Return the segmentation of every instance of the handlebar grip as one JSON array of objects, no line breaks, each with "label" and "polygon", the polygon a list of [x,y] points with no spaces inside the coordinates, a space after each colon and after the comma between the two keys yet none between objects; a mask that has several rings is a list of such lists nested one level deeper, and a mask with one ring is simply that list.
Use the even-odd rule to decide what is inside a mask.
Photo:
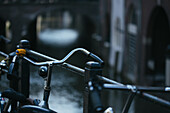
[{"label": "handlebar grip", "polygon": [[9,67],[9,69],[8,74],[12,74],[14,67],[14,62],[12,62]]},{"label": "handlebar grip", "polygon": [[104,65],[104,61],[101,59],[96,55],[92,53],[90,53],[89,56],[98,61],[101,65],[102,67]]},{"label": "handlebar grip", "polygon": [[90,97],[91,103],[93,107],[93,110],[97,113],[104,111],[103,110],[102,102],[101,101],[99,93],[97,90],[94,90],[90,92]]},{"label": "handlebar grip", "polygon": [[10,81],[12,78],[12,73],[14,68],[14,64],[16,63],[12,62],[9,67],[8,74],[7,73],[7,77]]},{"label": "handlebar grip", "polygon": [[13,76],[13,72],[15,64],[17,57],[17,55],[16,55],[14,56],[13,57],[12,62],[10,64],[9,69],[7,74],[7,78],[10,80],[14,78],[18,79],[18,77],[14,75]]}]

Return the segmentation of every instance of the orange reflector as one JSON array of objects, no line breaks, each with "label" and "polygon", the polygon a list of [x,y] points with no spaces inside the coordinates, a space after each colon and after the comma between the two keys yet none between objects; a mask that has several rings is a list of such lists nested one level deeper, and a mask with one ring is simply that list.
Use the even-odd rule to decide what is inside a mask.
[{"label": "orange reflector", "polygon": [[26,50],[24,49],[17,49],[16,52],[17,55],[22,56],[26,54]]}]

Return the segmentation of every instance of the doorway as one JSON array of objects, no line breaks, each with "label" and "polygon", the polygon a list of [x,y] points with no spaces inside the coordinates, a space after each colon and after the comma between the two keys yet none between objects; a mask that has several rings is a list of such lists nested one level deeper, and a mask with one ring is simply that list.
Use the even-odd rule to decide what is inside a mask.
[{"label": "doorway", "polygon": [[151,14],[148,26],[147,36],[146,53],[146,66],[145,72],[150,83],[152,83],[149,85],[165,85],[165,69],[166,51],[167,47],[170,43],[170,31],[168,18],[166,13],[163,8],[159,7],[156,7]]}]

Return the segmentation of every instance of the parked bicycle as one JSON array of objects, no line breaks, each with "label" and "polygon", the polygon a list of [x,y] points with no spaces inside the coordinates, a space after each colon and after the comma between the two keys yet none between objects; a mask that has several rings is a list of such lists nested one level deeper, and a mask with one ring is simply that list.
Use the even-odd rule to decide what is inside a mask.
[{"label": "parked bicycle", "polygon": [[[21,112],[30,112],[31,108],[32,110],[33,111],[38,110],[38,112],[43,112],[43,110],[48,109],[49,109],[48,101],[50,93],[50,89],[51,89],[50,85],[51,81],[51,73],[53,65],[55,65],[63,67],[73,71],[77,73],[84,74],[84,70],[80,68],[67,63],[66,62],[75,52],[80,51],[89,57],[97,61],[102,65],[103,65],[103,61],[97,56],[93,54],[82,48],[78,48],[73,50],[65,57],[61,60],[58,60],[45,55],[39,53],[28,49],[22,48],[18,48],[20,49],[17,49],[15,54],[13,54],[10,65],[9,66],[8,73],[7,75],[9,80],[11,80],[15,78],[17,79],[17,77],[13,74],[14,68],[15,70],[15,65],[18,59],[23,59],[32,64],[36,66],[41,66],[40,68],[39,75],[44,78],[44,83],[45,83],[44,87],[44,91],[43,100],[41,103],[35,104],[42,107],[28,106],[21,107],[18,111]],[[31,104],[31,102],[29,102],[25,96],[20,94],[15,91],[10,89],[11,90],[4,91],[2,94],[2,96],[6,97],[13,100],[18,101],[23,104],[23,103],[26,104],[30,103]],[[33,60],[32,60],[31,56],[37,56],[45,59],[50,61],[41,62],[37,62]],[[9,107],[9,105],[6,105],[8,106],[4,108],[4,112],[7,112]],[[16,110],[17,105],[15,104],[12,110],[13,111],[17,111],[17,109]],[[24,45],[28,42],[26,41],[21,41],[21,43],[25,43]],[[8,104],[12,104],[10,100]],[[49,112],[54,112],[50,110]],[[20,79],[19,77],[18,79]],[[45,112],[47,112],[46,110]],[[41,109],[42,108],[44,109]]]},{"label": "parked bicycle", "polygon": [[[3,108],[3,112],[8,112],[9,108],[9,104],[13,106],[11,110],[11,112],[15,112],[24,113],[24,112],[31,113],[57,113],[54,111],[49,109],[49,108],[48,100],[50,95],[51,85],[50,87],[51,81],[52,69],[54,65],[59,66],[68,70],[75,72],[84,77],[84,85],[85,83],[84,92],[84,96],[83,113],[113,113],[113,109],[111,107],[105,108],[104,108],[102,104],[100,92],[104,89],[121,90],[127,90],[131,92],[132,92],[129,96],[127,100],[123,109],[122,113],[127,113],[132,102],[135,96],[136,95],[140,95],[138,96],[143,97],[151,101],[159,104],[165,107],[170,108],[170,102],[159,98],[148,93],[146,92],[170,92],[170,87],[147,87],[131,85],[125,85],[116,81],[107,78],[103,76],[102,75],[103,67],[104,63],[99,57],[92,53],[82,48],[78,48],[73,50],[61,60],[56,59],[42,54],[26,48],[22,48],[21,46],[16,50],[15,54],[9,55],[0,52],[0,54],[5,56],[7,58],[5,59],[10,59],[11,61],[9,66],[6,65],[6,60],[1,61],[0,66],[2,71],[6,73],[8,73],[8,77],[11,81],[11,78],[17,78],[13,72],[15,71],[15,67],[18,59],[22,59],[36,66],[40,66],[39,73],[39,74],[43,79],[44,77],[44,90],[43,99],[40,103],[38,100],[34,100],[26,98],[23,94],[17,92],[12,89],[9,89],[3,92],[2,93],[2,97],[6,97],[10,99],[9,100],[7,104],[2,106]],[[95,61],[90,61],[86,63],[86,65],[84,69],[82,69],[76,66],[70,64],[66,62],[73,54],[78,51],[80,51]],[[39,62],[35,60],[35,56],[48,60],[43,62]],[[19,101],[20,105],[16,104],[16,101]],[[27,43],[27,41],[20,41],[23,43]]]}]

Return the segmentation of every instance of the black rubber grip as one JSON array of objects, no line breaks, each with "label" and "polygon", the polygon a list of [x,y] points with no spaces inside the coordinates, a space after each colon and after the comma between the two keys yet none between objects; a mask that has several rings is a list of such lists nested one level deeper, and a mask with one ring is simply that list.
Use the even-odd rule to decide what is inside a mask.
[{"label": "black rubber grip", "polygon": [[12,62],[9,67],[8,74],[10,74],[11,75],[13,71],[14,67],[14,62]]},{"label": "black rubber grip", "polygon": [[90,92],[90,100],[93,107],[93,109],[96,113],[104,111],[103,110],[102,102],[101,101],[99,92],[96,90],[94,90]]},{"label": "black rubber grip", "polygon": [[22,103],[26,103],[27,102],[27,98],[21,93],[14,91],[16,90],[10,89],[8,89],[2,92],[2,97],[5,97],[13,100],[18,101]]},{"label": "black rubber grip", "polygon": [[12,62],[9,67],[8,73],[7,76],[8,80],[11,80],[13,78],[13,74],[12,74],[14,67],[14,62]]},{"label": "black rubber grip", "polygon": [[88,55],[100,63],[102,67],[104,65],[104,61],[101,59],[96,55],[92,53],[91,53]]}]

